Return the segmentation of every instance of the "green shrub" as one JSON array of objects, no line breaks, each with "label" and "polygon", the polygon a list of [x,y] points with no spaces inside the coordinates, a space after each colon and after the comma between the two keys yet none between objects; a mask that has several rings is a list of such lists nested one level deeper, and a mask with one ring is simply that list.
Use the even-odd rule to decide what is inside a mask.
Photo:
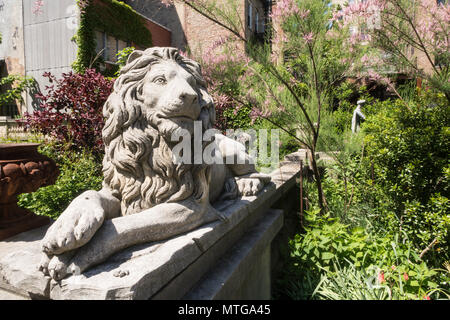
[{"label": "green shrub", "polygon": [[323,299],[422,299],[427,296],[433,299],[449,297],[449,273],[443,270],[435,270],[430,268],[411,247],[408,240],[400,240],[399,235],[369,233],[362,228],[352,228],[341,223],[339,219],[318,215],[319,210],[314,210],[307,213],[308,226],[305,234],[298,235],[290,242],[291,248],[291,257],[286,271],[285,294],[291,298],[302,299],[314,298]]},{"label": "green shrub", "polygon": [[[343,267],[338,263],[334,263],[333,272],[326,272],[321,275],[321,280],[312,295],[313,298],[331,300],[412,300],[435,299],[446,299],[450,298],[448,290],[443,289],[435,282],[436,275],[440,272],[444,271],[444,277],[446,270],[430,270],[424,262],[414,264],[402,259],[402,264],[398,266],[394,265],[382,269],[377,266],[373,265],[367,268],[357,268],[352,262]],[[446,276],[447,282],[450,277]]]},{"label": "green shrub", "polygon": [[449,237],[449,177],[450,167],[448,161],[450,150],[449,128],[450,118],[450,106],[443,95],[437,95],[430,92],[421,92],[415,101],[406,107],[402,101],[387,102],[378,105],[379,109],[368,116],[362,128],[366,134],[365,140],[366,158],[365,168],[372,168],[374,189],[378,192],[378,199],[382,200],[383,196],[392,203],[392,208],[396,218],[390,222],[392,228],[405,231],[417,250],[423,250],[436,238],[437,242],[433,250],[439,250],[440,262],[449,258],[448,254],[450,242]]},{"label": "green shrub", "polygon": [[60,174],[55,184],[45,187],[39,189],[33,193],[19,195],[18,205],[26,208],[39,215],[44,215],[56,219],[65,209],[74,198],[83,192],[90,189],[97,190],[101,188],[102,178],[101,165],[99,161],[87,151],[77,152],[70,151],[56,152],[54,147],[49,145],[40,146],[40,152],[55,160],[60,170]]},{"label": "green shrub", "polygon": [[9,104],[13,104],[17,101],[23,102],[22,93],[33,88],[37,84],[34,78],[28,76],[24,76],[13,74],[6,76],[7,77],[0,78],[0,108]]}]

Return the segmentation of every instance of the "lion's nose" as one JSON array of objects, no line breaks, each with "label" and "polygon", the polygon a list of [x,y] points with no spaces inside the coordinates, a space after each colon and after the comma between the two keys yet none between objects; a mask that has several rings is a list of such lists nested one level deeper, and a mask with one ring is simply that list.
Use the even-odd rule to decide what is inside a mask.
[{"label": "lion's nose", "polygon": [[200,106],[198,102],[198,94],[196,90],[186,81],[178,81],[178,98],[183,103],[179,111],[183,116],[187,116],[193,119],[197,119],[200,113]]},{"label": "lion's nose", "polygon": [[184,101],[184,102],[188,104],[192,104],[196,103],[198,98],[198,94],[194,91],[190,92],[182,92],[180,95],[180,99]]}]

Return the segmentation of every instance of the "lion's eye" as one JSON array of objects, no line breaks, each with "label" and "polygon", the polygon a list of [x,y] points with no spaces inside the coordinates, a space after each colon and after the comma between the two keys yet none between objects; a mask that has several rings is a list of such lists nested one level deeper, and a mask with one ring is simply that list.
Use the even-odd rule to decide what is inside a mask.
[{"label": "lion's eye", "polygon": [[166,84],[166,79],[163,77],[158,77],[154,79],[153,82],[157,84]]}]

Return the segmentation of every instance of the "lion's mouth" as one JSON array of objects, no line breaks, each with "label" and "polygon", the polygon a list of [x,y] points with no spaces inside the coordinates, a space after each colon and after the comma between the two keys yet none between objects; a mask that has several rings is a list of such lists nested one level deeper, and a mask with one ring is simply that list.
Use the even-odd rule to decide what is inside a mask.
[{"label": "lion's mouth", "polygon": [[165,120],[167,120],[178,123],[181,122],[193,122],[197,120],[199,120],[188,116],[183,116],[165,115],[161,114],[160,117],[161,118]]},{"label": "lion's mouth", "polygon": [[195,120],[189,117],[183,116],[179,116],[177,117],[176,117],[166,118],[170,120],[180,121],[184,121],[191,122],[195,121]]}]

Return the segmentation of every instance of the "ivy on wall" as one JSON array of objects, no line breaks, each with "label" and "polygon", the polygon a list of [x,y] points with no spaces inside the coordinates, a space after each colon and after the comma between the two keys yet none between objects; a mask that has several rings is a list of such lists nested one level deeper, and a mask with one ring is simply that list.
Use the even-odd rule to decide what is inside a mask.
[{"label": "ivy on wall", "polygon": [[146,28],[144,18],[129,6],[122,2],[115,0],[76,0],[81,11],[79,28],[75,37],[78,47],[77,59],[72,66],[76,72],[82,72],[88,67],[98,67],[98,64],[103,61],[101,57],[97,57],[96,48],[95,30],[102,31],[121,40],[131,42],[140,47],[146,48],[152,46],[152,39],[150,31]]}]

